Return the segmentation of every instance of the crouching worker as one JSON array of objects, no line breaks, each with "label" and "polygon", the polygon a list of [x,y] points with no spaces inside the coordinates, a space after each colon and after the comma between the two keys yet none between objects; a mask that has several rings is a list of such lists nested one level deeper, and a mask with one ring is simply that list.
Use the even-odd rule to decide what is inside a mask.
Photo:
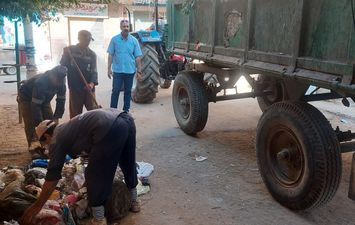
[{"label": "crouching worker", "polygon": [[36,129],[36,132],[42,145],[49,145],[49,153],[50,159],[44,185],[41,193],[36,202],[29,208],[25,212],[21,220],[21,225],[25,225],[30,224],[32,220],[39,212],[52,193],[61,177],[62,168],[67,154],[74,158],[85,151],[89,156],[89,161],[85,173],[89,205],[92,209],[93,217],[90,224],[107,224],[104,214],[104,206],[111,193],[114,176],[118,165],[119,165],[124,175],[125,182],[131,193],[132,202],[130,210],[133,212],[140,212],[140,206],[137,200],[137,175],[135,158],[136,138],[136,131],[135,124],[131,116],[126,113],[121,113],[114,109],[96,109],[77,116],[65,123],[58,125],[52,121],[42,121]]},{"label": "crouching worker", "polygon": [[[38,141],[38,138],[35,133],[35,127],[42,121],[48,119],[52,119],[57,122],[64,115],[66,90],[65,79],[67,72],[67,68],[63,66],[58,66],[42,74],[37,75],[32,78],[21,83],[17,99],[24,122],[26,138],[28,143],[28,149],[34,159],[41,157],[40,152],[38,152],[40,145]],[[53,113],[50,102],[56,94],[56,108],[54,114]]]}]

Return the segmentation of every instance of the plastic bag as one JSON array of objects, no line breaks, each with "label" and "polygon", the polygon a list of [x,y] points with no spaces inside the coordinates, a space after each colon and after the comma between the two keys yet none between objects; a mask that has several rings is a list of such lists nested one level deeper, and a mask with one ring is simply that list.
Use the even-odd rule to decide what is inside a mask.
[{"label": "plastic bag", "polygon": [[39,197],[40,193],[41,193],[42,189],[34,185],[30,184],[31,185],[27,185],[24,187],[24,191],[37,197]]},{"label": "plastic bag", "polygon": [[83,186],[85,182],[85,177],[83,173],[82,172],[78,172],[74,174],[74,176],[71,186],[75,192],[79,191]]},{"label": "plastic bag", "polygon": [[137,170],[137,176],[140,177],[149,177],[152,173],[154,170],[154,166],[152,164],[144,162],[138,162],[137,165],[138,165]]},{"label": "plastic bag", "polygon": [[36,197],[23,191],[21,188],[24,177],[22,176],[23,177],[18,180],[16,180],[8,184],[5,188],[0,194],[0,221],[7,221],[13,219],[18,219],[23,213],[32,203],[36,201]]},{"label": "plastic bag", "polygon": [[14,181],[16,181],[23,182],[25,179],[24,175],[22,171],[18,169],[10,169],[6,171],[4,176],[3,176],[2,180],[5,184],[5,186]]},{"label": "plastic bag", "polygon": [[142,183],[139,179],[138,181],[138,185],[136,186],[137,190],[138,197],[139,196],[143,195],[145,194],[149,192],[150,192],[150,186],[146,185],[147,186],[142,185]]},{"label": "plastic bag", "polygon": [[3,182],[3,178],[5,175],[5,173],[1,171],[0,172],[0,193],[5,187],[5,183]]},{"label": "plastic bag", "polygon": [[19,223],[17,221],[13,220],[12,220],[8,222],[6,221],[4,221],[4,225],[19,225]]},{"label": "plastic bag", "polygon": [[75,217],[76,218],[80,220],[86,218],[90,215],[90,211],[88,207],[88,203],[87,199],[80,199],[82,200],[78,201],[75,203],[73,212]]},{"label": "plastic bag", "polygon": [[62,215],[56,211],[51,209],[42,209],[36,216],[34,220],[35,220],[35,224],[40,225],[65,225],[64,221],[63,223]]},{"label": "plastic bag", "polygon": [[47,170],[43,168],[39,168],[38,167],[31,169],[26,172],[25,175],[25,185],[31,185],[29,184],[35,185],[36,183],[36,179],[41,179],[45,178],[45,177]]},{"label": "plastic bag", "polygon": [[61,206],[58,201],[52,200],[47,200],[44,206],[42,207],[45,209],[49,209],[57,211],[58,213],[62,213],[62,211]]}]

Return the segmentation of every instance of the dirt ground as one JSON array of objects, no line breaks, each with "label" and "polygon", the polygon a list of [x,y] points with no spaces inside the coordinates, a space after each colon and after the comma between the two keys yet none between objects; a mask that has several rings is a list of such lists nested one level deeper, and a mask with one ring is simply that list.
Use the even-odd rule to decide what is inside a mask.
[{"label": "dirt ground", "polygon": [[[325,206],[306,212],[293,212],[283,207],[273,200],[262,181],[257,168],[254,144],[256,124],[261,114],[255,99],[237,100],[210,104],[209,119],[206,129],[196,137],[187,136],[179,129],[174,117],[171,104],[171,89],[160,91],[156,100],[152,104],[142,105],[133,104],[132,111],[137,127],[137,160],[152,163],[155,167],[155,171],[151,177],[152,189],[150,193],[141,197],[142,205],[141,213],[129,215],[119,223],[125,225],[217,225],[300,224],[355,224],[355,203],[347,198],[351,154],[343,154],[343,175],[341,185],[334,199]],[[10,90],[10,94],[1,87],[0,115],[0,167],[11,165],[24,165],[29,162],[29,157],[26,151],[26,143],[22,125],[18,124],[17,109],[14,100],[13,86],[4,86]],[[339,124],[344,129],[349,129],[355,125],[354,119],[351,115],[352,111],[341,112],[339,104],[327,103],[317,103],[334,126]],[[110,92],[109,81],[98,87],[98,100],[104,107],[108,106]],[[197,162],[192,158],[196,155],[208,157],[207,161]],[[68,120],[67,111],[64,120]]]}]

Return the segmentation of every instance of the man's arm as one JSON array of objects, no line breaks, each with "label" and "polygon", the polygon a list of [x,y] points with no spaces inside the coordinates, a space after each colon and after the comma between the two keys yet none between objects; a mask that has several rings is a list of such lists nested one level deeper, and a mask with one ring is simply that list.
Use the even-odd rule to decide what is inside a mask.
[{"label": "man's arm", "polygon": [[112,73],[112,55],[108,54],[108,76],[110,80],[112,76],[113,71]]},{"label": "man's arm", "polygon": [[63,82],[63,84],[59,90],[58,90],[57,94],[56,103],[56,107],[55,112],[53,116],[54,120],[57,120],[63,116],[65,110],[66,92],[66,86]]},{"label": "man's arm", "polygon": [[41,86],[40,88],[40,84],[35,84],[33,88],[32,94],[31,107],[32,118],[34,122],[35,127],[36,126],[41,122],[43,121],[43,118],[42,111],[41,107],[45,100],[45,97],[43,91]]},{"label": "man's arm", "polygon": [[54,138],[56,138],[50,146],[49,154],[50,152],[50,158],[48,166],[48,170],[46,176],[46,180],[42,188],[42,191],[36,202],[30,207],[26,210],[20,221],[20,225],[30,225],[34,217],[39,213],[43,206],[49,198],[52,193],[55,189],[58,182],[61,178],[62,167],[63,167],[65,161],[66,151],[69,145],[67,140],[59,137],[60,133],[58,133]]},{"label": "man's arm", "polygon": [[135,45],[133,55],[134,53],[137,70],[136,73],[137,76],[137,80],[141,80],[142,72],[142,66],[141,59],[143,54],[142,53],[139,43],[137,39],[135,39]]},{"label": "man's arm", "polygon": [[23,225],[28,225],[32,224],[33,219],[41,210],[43,206],[49,198],[54,190],[58,182],[58,180],[54,180],[56,181],[45,181],[43,187],[42,186],[42,191],[36,202],[29,207],[24,213],[20,220],[20,224]]},{"label": "man's arm", "polygon": [[141,80],[142,74],[142,68],[141,57],[137,57],[135,61],[136,61],[137,70],[136,75],[137,73],[137,80]]},{"label": "man's arm", "polygon": [[91,59],[92,60],[91,63],[91,67],[90,65],[91,71],[90,70],[91,74],[91,78],[89,84],[91,89],[95,88],[93,87],[97,85],[98,85],[98,80],[97,63],[97,58],[95,53],[93,53],[93,55]]},{"label": "man's arm", "polygon": [[107,50],[108,56],[108,76],[110,80],[112,76],[113,71],[112,73],[112,66],[113,56],[115,52],[114,39],[115,38],[112,38],[109,45]]},{"label": "man's arm", "polygon": [[60,61],[60,65],[65,66],[68,68],[69,65],[70,67],[70,58],[68,54],[67,49],[69,47],[65,47],[63,50],[63,53]]}]

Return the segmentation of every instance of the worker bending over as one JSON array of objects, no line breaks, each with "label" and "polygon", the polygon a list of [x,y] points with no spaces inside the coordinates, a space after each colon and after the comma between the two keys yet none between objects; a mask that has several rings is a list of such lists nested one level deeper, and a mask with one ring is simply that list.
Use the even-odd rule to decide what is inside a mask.
[{"label": "worker bending over", "polygon": [[[65,77],[67,73],[67,68],[63,66],[57,66],[52,69],[42,74],[38,74],[30,79],[21,82],[17,99],[23,119],[25,128],[26,137],[28,144],[28,149],[34,159],[40,157],[39,152],[37,152],[39,146],[38,138],[35,133],[35,127],[42,121],[48,119],[53,120],[57,123],[59,119],[63,116],[65,108],[66,92]],[[57,96],[56,101],[56,108],[54,114],[50,103],[55,95]]]},{"label": "worker bending over", "polygon": [[124,175],[125,182],[131,193],[131,212],[140,212],[140,206],[137,200],[137,191],[136,187],[138,183],[135,158],[136,138],[136,131],[135,124],[132,117],[126,113],[121,113],[115,109],[96,109],[77,116],[65,123],[58,125],[52,121],[44,121],[35,129],[42,145],[49,145],[49,151],[50,159],[44,185],[41,193],[38,199],[24,214],[21,220],[22,225],[30,224],[32,220],[39,212],[54,190],[58,182],[61,178],[61,173],[65,160],[66,154],[76,159],[83,151],[89,155],[88,167],[85,170],[85,174],[88,196],[88,201],[93,213],[93,218],[90,224],[107,224],[106,220],[104,216],[104,206],[111,193],[114,176],[118,163]]}]

